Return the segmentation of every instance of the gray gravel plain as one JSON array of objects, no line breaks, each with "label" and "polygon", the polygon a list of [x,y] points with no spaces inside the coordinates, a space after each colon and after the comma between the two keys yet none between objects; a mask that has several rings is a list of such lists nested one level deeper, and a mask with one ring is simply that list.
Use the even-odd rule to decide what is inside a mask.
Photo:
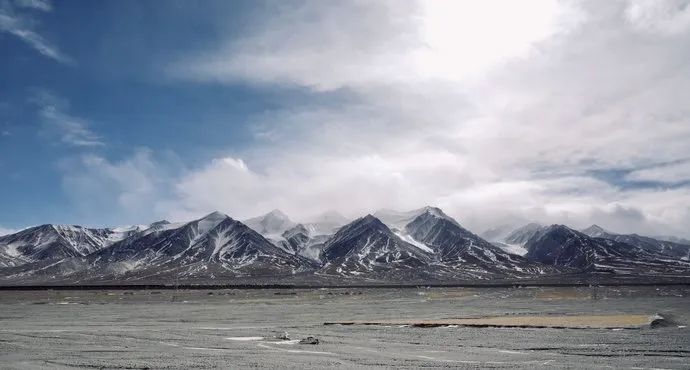
[{"label": "gray gravel plain", "polygon": [[[378,367],[399,368],[553,368],[690,369],[690,287],[668,287],[546,288],[318,289],[272,290],[220,290],[0,291],[0,368],[5,369],[89,369],[287,368],[304,369],[332,367],[352,369]],[[631,330],[591,329],[483,328],[455,327],[419,328],[402,326],[324,326],[323,322],[347,320],[435,319],[502,315],[625,314],[663,314],[669,321],[666,326]],[[296,340],[312,335],[320,339],[318,346],[274,339],[284,331]]]}]

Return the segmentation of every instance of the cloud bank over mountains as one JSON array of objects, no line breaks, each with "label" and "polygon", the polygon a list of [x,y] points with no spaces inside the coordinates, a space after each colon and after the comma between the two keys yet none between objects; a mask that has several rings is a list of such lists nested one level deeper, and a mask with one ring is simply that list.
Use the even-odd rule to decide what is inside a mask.
[{"label": "cloud bank over mountains", "polygon": [[690,129],[688,43],[690,39],[690,8],[686,1],[545,1],[513,2],[495,1],[363,2],[278,4],[238,34],[227,32],[219,16],[216,44],[194,53],[182,52],[164,68],[161,78],[185,83],[230,86],[246,84],[262,89],[296,91],[314,97],[313,101],[270,110],[250,121],[257,143],[247,148],[218,150],[216,158],[193,166],[177,166],[175,160],[143,149],[129,158],[115,160],[91,153],[65,170],[63,188],[89,213],[92,196],[108,188],[108,198],[101,203],[127,215],[149,213],[143,219],[158,217],[185,219],[219,209],[240,219],[278,208],[299,218],[333,208],[351,217],[381,208],[409,209],[433,203],[475,231],[499,224],[532,221],[569,224],[579,228],[595,222],[615,231],[690,236]]}]

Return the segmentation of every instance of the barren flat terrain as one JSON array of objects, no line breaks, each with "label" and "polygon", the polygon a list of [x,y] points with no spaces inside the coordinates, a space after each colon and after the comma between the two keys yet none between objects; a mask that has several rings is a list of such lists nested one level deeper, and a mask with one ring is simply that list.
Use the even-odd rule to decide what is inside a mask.
[{"label": "barren flat terrain", "polygon": [[[650,368],[690,369],[690,287],[651,287],[496,288],[227,290],[124,290],[0,291],[0,367],[5,369],[72,368],[236,368],[257,367],[280,368],[367,368],[375,366],[405,368]],[[514,324],[564,323],[576,326],[602,326],[608,328],[560,328],[504,327]],[[328,322],[374,322],[380,325],[323,325]],[[298,340],[309,336],[319,338],[319,345],[299,344]],[[452,323],[448,325],[421,327],[406,324],[416,322]],[[666,319],[659,325],[648,325],[658,314]],[[490,327],[462,326],[468,323],[486,324]],[[290,340],[276,339],[284,332],[289,334]]]}]

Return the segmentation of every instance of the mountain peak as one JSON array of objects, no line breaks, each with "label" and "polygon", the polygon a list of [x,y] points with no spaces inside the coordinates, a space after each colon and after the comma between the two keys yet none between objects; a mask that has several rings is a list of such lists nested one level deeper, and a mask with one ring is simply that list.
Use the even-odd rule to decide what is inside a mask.
[{"label": "mountain peak", "polygon": [[336,235],[341,234],[346,235],[353,231],[359,233],[363,230],[376,229],[381,230],[388,233],[392,233],[388,227],[380,220],[376,217],[370,214],[367,215],[355,220],[341,228]]},{"label": "mountain peak", "polygon": [[597,231],[602,232],[606,230],[600,226],[596,224],[592,224],[592,225],[585,229],[586,230],[587,230]]},{"label": "mountain peak", "polygon": [[229,218],[229,216],[219,211],[214,211],[201,218],[203,220],[213,220],[220,219]]},{"label": "mountain peak", "polygon": [[582,230],[582,232],[590,236],[597,235],[606,234],[610,233],[607,230],[600,226],[596,224],[592,224],[591,226],[587,228]]},{"label": "mountain peak", "polygon": [[266,214],[246,220],[242,222],[255,231],[264,236],[273,238],[278,237],[284,232],[295,225],[295,224],[288,216],[278,209],[275,209]]},{"label": "mountain peak", "polygon": [[422,208],[423,212],[438,217],[445,218],[449,218],[440,208],[431,206],[426,206]]},{"label": "mountain peak", "polygon": [[435,218],[445,219],[454,223],[457,225],[459,223],[447,215],[438,207],[424,206],[424,207],[408,211],[398,211],[387,209],[382,209],[375,212],[374,215],[384,223],[390,227],[401,229],[418,217],[424,215],[428,215]]},{"label": "mountain peak", "polygon": [[512,231],[502,239],[502,243],[503,242],[510,244],[524,245],[529,239],[538,234],[546,230],[546,227],[540,224],[532,222],[518,228]]},{"label": "mountain peak", "polygon": [[608,231],[600,226],[595,224],[592,224],[592,225],[585,229],[581,230],[581,232],[591,237],[601,237],[605,235],[611,234],[613,234]]},{"label": "mountain peak", "polygon": [[572,229],[565,225],[561,224],[551,224],[547,229],[547,231],[553,231],[570,232],[574,232],[576,231]]},{"label": "mountain peak", "polygon": [[215,211],[187,225],[194,225],[196,237],[204,235],[219,225],[227,220],[232,220],[229,216],[221,212]]},{"label": "mountain peak", "polygon": [[558,236],[561,237],[582,236],[586,237],[588,236],[565,225],[559,224],[554,224],[547,227],[540,232],[537,233],[533,236],[537,238],[542,238],[548,235],[550,237]]},{"label": "mountain peak", "polygon": [[375,220],[379,220],[376,217],[371,214],[367,214],[366,216],[362,217],[362,220],[368,222],[374,221]]},{"label": "mountain peak", "polygon": [[278,209],[273,209],[273,210],[266,214],[265,217],[274,217],[280,219],[288,220],[289,218],[285,213]]},{"label": "mountain peak", "polygon": [[384,227],[387,229],[389,228],[379,219],[371,214],[367,214],[366,216],[360,218],[360,219],[354,221],[349,225],[356,225],[361,226],[368,225],[372,225]]},{"label": "mountain peak", "polygon": [[461,226],[457,221],[443,212],[439,207],[426,206],[418,210],[418,217],[426,215],[433,218],[445,220],[450,222],[457,226]]},{"label": "mountain peak", "polygon": [[380,220],[371,214],[367,215],[356,220],[338,230],[335,235],[326,242],[322,253],[327,265],[333,268],[335,273],[341,274],[342,270],[371,271],[382,269],[387,270],[399,265],[416,266],[429,258],[421,250],[398,237]]},{"label": "mountain peak", "polygon": [[438,215],[442,215],[444,214],[442,210],[440,208],[428,205],[422,208],[425,212],[426,212]]}]

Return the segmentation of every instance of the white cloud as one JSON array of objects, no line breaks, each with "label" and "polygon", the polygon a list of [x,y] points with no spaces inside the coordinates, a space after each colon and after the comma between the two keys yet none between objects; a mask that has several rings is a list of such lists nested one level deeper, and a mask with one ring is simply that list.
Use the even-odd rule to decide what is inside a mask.
[{"label": "white cloud", "polygon": [[161,215],[156,208],[158,204],[167,194],[168,181],[174,178],[167,170],[165,162],[175,162],[174,158],[167,157],[156,159],[148,148],[140,148],[129,157],[116,161],[110,161],[100,155],[86,154],[77,158],[64,161],[59,165],[62,172],[62,188],[75,205],[80,219],[84,219],[86,224],[93,224],[93,221],[122,223],[149,222]]},{"label": "white cloud", "polygon": [[96,147],[105,145],[101,137],[92,131],[87,121],[64,112],[68,107],[67,102],[49,91],[43,89],[37,91],[35,95],[30,100],[38,106],[38,114],[44,122],[46,130],[52,132],[56,132],[62,142],[71,146],[84,147]]},{"label": "white cloud", "polygon": [[690,30],[690,2],[686,0],[670,0],[666,1],[646,0],[630,0],[626,10],[626,15],[629,22],[636,28],[641,31],[673,35],[682,33]]},{"label": "white cloud", "polygon": [[[61,63],[68,64],[74,63],[72,59],[44,37],[35,29],[36,21],[30,14],[22,13],[9,2],[2,2],[0,5],[0,32],[6,32],[18,38],[43,55]],[[17,3],[17,8],[29,8],[47,11],[52,10],[51,3],[43,1],[21,1]]]},{"label": "white cloud", "polygon": [[[242,38],[229,40],[220,45],[218,49],[196,56],[186,57],[171,67],[171,75],[204,81],[266,83],[281,82],[312,87],[319,90],[331,90],[347,85],[359,85],[377,81],[385,82],[397,78],[405,78],[405,74],[395,75],[400,71],[412,67],[399,56],[409,49],[420,46],[419,41],[411,38],[410,28],[414,27],[413,20],[404,18],[410,10],[416,7],[413,3],[385,1],[367,4],[360,2],[316,3],[276,7],[277,16],[258,21],[254,31]],[[378,52],[385,42],[386,52]]]},{"label": "white cloud", "polygon": [[686,161],[684,162],[676,163],[659,166],[637,170],[630,173],[626,176],[627,179],[633,181],[638,181],[659,182],[672,184],[690,181],[690,161]]},{"label": "white cloud", "polygon": [[[265,112],[251,121],[259,144],[165,179],[171,186],[163,197],[147,191],[156,200],[146,206],[178,220],[218,209],[241,219],[279,207],[298,219],[326,209],[336,209],[352,217],[383,207],[405,209],[431,204],[440,206],[475,231],[511,220],[567,223],[580,228],[594,222],[621,232],[689,235],[686,226],[690,220],[690,188],[634,188],[615,178],[591,174],[632,171],[627,180],[656,177],[657,182],[674,183],[682,178],[678,169],[650,170],[660,163],[672,163],[690,158],[690,114],[687,103],[690,80],[687,45],[690,35],[683,26],[662,26],[674,32],[657,32],[650,22],[682,23],[685,6],[668,16],[655,15],[658,10],[624,1],[538,2],[460,2],[308,2],[296,9],[282,8],[276,16],[258,20],[238,38],[230,34],[213,49],[182,58],[169,68],[180,78],[206,83],[274,85],[302,88],[327,100],[328,104],[309,103]],[[122,185],[117,193],[139,193]],[[337,100],[332,91],[343,92],[347,99]]]},{"label": "white cloud", "polygon": [[2,236],[12,234],[17,232],[18,230],[7,228],[1,227],[0,225],[0,236]]},{"label": "white cloud", "polygon": [[249,35],[227,41],[214,50],[179,61],[170,68],[173,77],[215,82],[285,83],[301,85],[319,90],[332,90],[344,87],[366,88],[373,84],[385,85],[423,80],[474,78],[474,74],[479,73],[509,57],[526,56],[534,44],[575,23],[575,16],[566,21],[561,18],[567,7],[559,7],[555,0],[538,0],[520,3],[493,0],[471,1],[434,0],[415,2],[386,1],[370,2],[353,1],[333,3],[307,2],[300,6],[280,7],[277,14],[259,25]]}]

